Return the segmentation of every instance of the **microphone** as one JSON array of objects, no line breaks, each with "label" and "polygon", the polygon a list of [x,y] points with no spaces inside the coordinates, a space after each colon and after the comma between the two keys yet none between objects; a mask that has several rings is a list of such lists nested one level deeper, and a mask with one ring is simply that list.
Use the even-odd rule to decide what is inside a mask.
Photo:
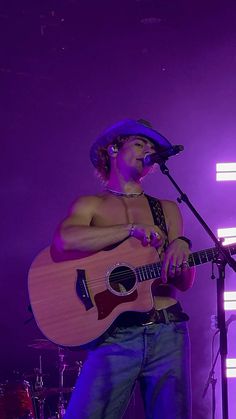
[{"label": "microphone", "polygon": [[160,152],[159,152],[148,154],[144,157],[143,162],[144,166],[150,166],[154,164],[155,163],[160,163],[166,160],[170,157],[179,154],[182,150],[183,152],[184,146],[182,145],[174,145]]}]

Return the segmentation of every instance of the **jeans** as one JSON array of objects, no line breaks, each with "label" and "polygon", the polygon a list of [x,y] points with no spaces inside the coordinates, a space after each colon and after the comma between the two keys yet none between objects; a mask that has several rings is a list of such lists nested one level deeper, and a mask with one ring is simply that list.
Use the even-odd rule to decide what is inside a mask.
[{"label": "jeans", "polygon": [[79,376],[68,407],[66,412],[65,419],[121,419],[124,413],[137,381],[139,381],[145,409],[145,418],[150,419],[191,419],[191,393],[189,353],[190,349],[188,330],[186,322],[171,322],[167,324],[162,323],[143,326],[117,327],[107,336],[103,342],[91,350]]}]

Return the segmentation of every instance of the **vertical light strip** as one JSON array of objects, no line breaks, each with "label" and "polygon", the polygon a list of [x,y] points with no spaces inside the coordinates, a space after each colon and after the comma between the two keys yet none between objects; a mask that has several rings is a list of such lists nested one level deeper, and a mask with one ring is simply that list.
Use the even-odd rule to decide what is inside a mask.
[{"label": "vertical light strip", "polygon": [[[216,181],[236,181],[236,162],[231,163],[216,163]],[[236,226],[231,228],[221,228],[217,230],[217,235],[219,239],[224,239],[223,245],[228,245],[236,243]],[[228,311],[235,310],[236,312],[236,291],[225,291],[224,294],[224,307],[225,311],[230,310]],[[226,378],[236,378],[236,358],[227,358],[226,361]]]}]

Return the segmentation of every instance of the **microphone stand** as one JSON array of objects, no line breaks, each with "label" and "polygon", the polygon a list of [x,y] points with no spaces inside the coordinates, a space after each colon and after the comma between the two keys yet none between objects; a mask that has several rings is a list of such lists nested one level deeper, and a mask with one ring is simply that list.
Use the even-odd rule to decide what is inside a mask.
[{"label": "microphone stand", "polygon": [[215,419],[215,414],[216,402],[215,404],[216,399],[216,395],[215,391],[216,387],[216,383],[217,381],[215,377],[215,371],[214,369],[217,361],[220,354],[220,349],[218,349],[217,353],[214,360],[212,367],[209,374],[208,379],[203,392],[202,398],[204,398],[206,395],[209,385],[211,384],[212,388],[212,419]]},{"label": "microphone stand", "polygon": [[214,261],[218,268],[217,289],[217,315],[220,334],[220,344],[221,366],[221,379],[222,401],[222,419],[228,419],[228,393],[226,371],[227,343],[227,332],[225,320],[224,301],[224,291],[225,269],[227,263],[236,273],[236,262],[229,253],[226,248],[224,248],[212,231],[197,211],[189,200],[186,194],[183,192],[170,174],[168,168],[165,163],[169,158],[165,156],[155,160],[160,166],[161,172],[168,177],[171,182],[180,194],[177,200],[180,203],[184,202],[197,219],[213,241],[217,250],[217,256]]},{"label": "microphone stand", "polygon": [[[214,324],[214,326],[217,330],[214,334],[212,340],[212,350],[211,363],[211,367],[203,392],[202,397],[203,399],[206,395],[210,384],[211,384],[212,390],[212,419],[215,419],[216,403],[216,392],[215,392],[217,380],[215,377],[215,366],[217,362],[218,358],[220,354],[220,349],[217,350],[217,354],[215,356],[214,353],[214,347],[215,339],[219,332],[217,323],[216,316],[211,316],[216,319],[212,325]],[[215,279],[214,273],[212,273],[211,279]],[[226,323],[227,328],[228,330],[228,325],[229,321],[228,319]]]}]

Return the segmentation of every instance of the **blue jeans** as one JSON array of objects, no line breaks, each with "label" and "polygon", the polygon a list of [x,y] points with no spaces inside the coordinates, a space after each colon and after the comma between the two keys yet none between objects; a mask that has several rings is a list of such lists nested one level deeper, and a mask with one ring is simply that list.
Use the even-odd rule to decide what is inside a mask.
[{"label": "blue jeans", "polygon": [[190,348],[188,331],[186,322],[172,323],[166,324],[153,324],[145,326],[118,327],[101,343],[91,350],[79,376],[64,419],[121,419],[124,413],[137,381],[139,381],[145,409],[145,418],[150,419],[191,419],[191,393],[189,353]]}]

